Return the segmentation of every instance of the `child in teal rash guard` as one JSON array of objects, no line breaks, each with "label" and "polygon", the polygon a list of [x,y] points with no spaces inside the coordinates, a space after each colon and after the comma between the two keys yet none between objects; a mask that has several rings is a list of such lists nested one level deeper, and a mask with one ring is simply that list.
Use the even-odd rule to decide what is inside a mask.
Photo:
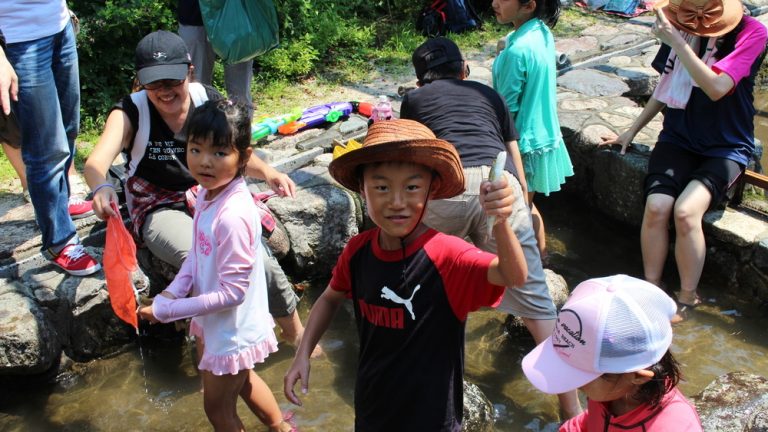
[{"label": "child in teal rash guard", "polygon": [[557,115],[556,94],[556,72],[554,39],[548,27],[556,24],[560,11],[560,0],[493,0],[493,9],[499,24],[511,23],[516,30],[507,36],[504,47],[499,53],[493,65],[493,87],[505,98],[520,136],[518,143],[522,157],[528,189],[528,195],[540,250],[543,257],[546,245],[544,227],[540,214],[532,202],[535,193],[549,194],[559,190],[567,177],[573,175],[573,168],[561,134]]}]

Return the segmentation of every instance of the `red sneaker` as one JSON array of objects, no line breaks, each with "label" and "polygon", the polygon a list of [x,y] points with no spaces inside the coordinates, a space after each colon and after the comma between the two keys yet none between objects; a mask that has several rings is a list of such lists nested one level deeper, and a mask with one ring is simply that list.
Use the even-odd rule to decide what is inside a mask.
[{"label": "red sneaker", "polygon": [[79,276],[84,276],[92,274],[101,269],[101,265],[85,251],[84,247],[80,244],[71,244],[66,246],[51,262],[72,275]]},{"label": "red sneaker", "polygon": [[70,196],[68,206],[68,211],[70,216],[73,220],[82,218],[90,216],[94,214],[92,206],[92,201],[87,201],[80,198],[76,196]]}]

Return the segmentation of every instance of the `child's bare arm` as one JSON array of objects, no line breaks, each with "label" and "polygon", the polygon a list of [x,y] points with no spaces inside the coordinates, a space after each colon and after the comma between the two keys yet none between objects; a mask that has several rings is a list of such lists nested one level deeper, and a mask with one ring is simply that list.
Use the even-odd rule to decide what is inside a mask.
[{"label": "child's bare arm", "polygon": [[252,153],[246,166],[246,174],[251,177],[264,180],[280,197],[287,196],[295,199],[296,186],[292,179],[285,174],[278,171],[258,157],[255,153]]},{"label": "child's bare arm", "polygon": [[526,204],[530,205],[530,202],[528,202],[528,192],[527,181],[518,144],[517,139],[512,141],[506,142],[506,147],[509,154],[511,155],[513,164],[515,167],[522,190],[523,196],[526,200]]},{"label": "child's bare arm", "polygon": [[496,223],[493,229],[493,233],[497,244],[497,258],[492,261],[488,271],[488,281],[497,285],[512,286],[522,286],[527,278],[527,265],[522,248],[514,232],[507,222],[507,218],[511,215],[515,198],[506,178],[502,176],[502,178],[493,182],[482,182],[480,189],[480,198],[487,216],[496,215]]},{"label": "child's bare arm", "polygon": [[301,394],[307,394],[309,387],[310,356],[315,346],[330,324],[338,309],[346,298],[344,294],[328,286],[312,307],[308,321],[294,359],[284,378],[284,393],[287,399],[292,403],[300,406],[302,404],[294,389],[295,383],[301,379]]}]

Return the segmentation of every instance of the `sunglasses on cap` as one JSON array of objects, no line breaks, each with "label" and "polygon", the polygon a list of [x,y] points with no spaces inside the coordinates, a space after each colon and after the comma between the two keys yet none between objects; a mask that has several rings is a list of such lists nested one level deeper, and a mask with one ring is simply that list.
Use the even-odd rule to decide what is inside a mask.
[{"label": "sunglasses on cap", "polygon": [[178,86],[182,84],[186,79],[175,80],[169,79],[163,79],[146,84],[141,87],[147,90],[157,90],[161,88],[173,88]]}]

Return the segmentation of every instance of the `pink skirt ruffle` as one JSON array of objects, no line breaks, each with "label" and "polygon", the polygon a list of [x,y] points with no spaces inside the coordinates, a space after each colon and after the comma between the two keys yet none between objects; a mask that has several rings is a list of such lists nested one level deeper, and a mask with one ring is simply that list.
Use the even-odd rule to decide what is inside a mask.
[{"label": "pink skirt ruffle", "polygon": [[[250,346],[237,353],[226,355],[214,355],[205,350],[198,366],[198,370],[206,370],[218,376],[228,374],[232,375],[236,374],[242,370],[252,369],[256,363],[263,363],[266,358],[272,353],[278,351],[278,342],[273,331],[270,331],[266,338],[255,345]],[[189,333],[204,342],[203,332],[201,327],[197,324],[195,320],[191,320]]]}]

